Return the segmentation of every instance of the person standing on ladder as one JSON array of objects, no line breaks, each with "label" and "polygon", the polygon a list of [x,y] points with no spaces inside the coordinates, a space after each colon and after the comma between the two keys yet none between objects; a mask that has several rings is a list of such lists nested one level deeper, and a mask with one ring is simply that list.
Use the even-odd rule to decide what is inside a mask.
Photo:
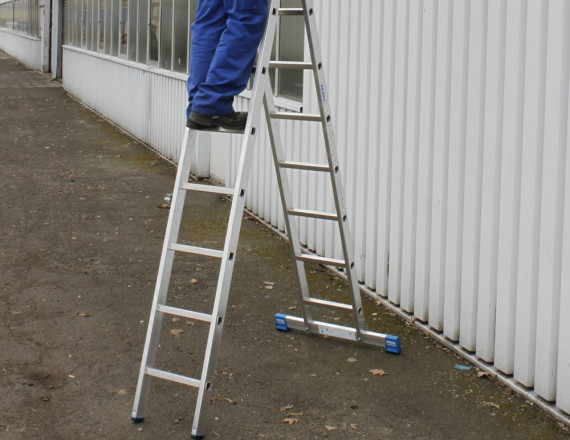
[{"label": "person standing on ladder", "polygon": [[191,26],[191,45],[190,70],[187,85],[189,103],[187,109],[187,126],[193,129],[210,129],[219,127],[232,130],[244,130],[247,119],[247,112],[235,112],[233,108],[233,98],[244,90],[251,74],[256,52],[265,29],[268,6],[266,0],[198,0],[195,22]]}]

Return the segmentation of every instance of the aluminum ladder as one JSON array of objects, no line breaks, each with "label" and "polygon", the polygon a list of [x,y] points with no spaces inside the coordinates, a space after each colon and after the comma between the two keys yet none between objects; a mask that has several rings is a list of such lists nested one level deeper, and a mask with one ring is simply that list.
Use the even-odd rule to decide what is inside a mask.
[{"label": "aluminum ladder", "polygon": [[[165,236],[131,419],[136,423],[143,422],[149,395],[151,378],[155,377],[199,388],[192,429],[192,439],[204,439],[207,407],[210,399],[222,333],[245,201],[246,187],[251,168],[253,148],[259,133],[260,114],[263,108],[266,117],[291,253],[295,263],[295,271],[303,314],[302,318],[281,314],[274,315],[277,330],[298,329],[327,336],[356,341],[371,345],[385,347],[387,352],[400,353],[399,337],[366,331],[365,323],[356,273],[336,150],[335,139],[322,63],[312,0],[302,0],[302,8],[280,8],[281,0],[271,0],[265,34],[259,48],[248,117],[243,137],[241,153],[234,188],[189,183],[190,168],[197,136],[197,131],[186,128],[184,135]],[[200,380],[154,368],[163,314],[210,323],[205,355]],[[212,313],[208,314],[167,306],[166,301],[175,252],[184,252],[222,259]],[[202,191],[233,196],[223,250],[202,248],[177,243],[186,191]],[[269,68],[286,69],[309,69],[313,71],[320,114],[276,112],[269,76]],[[285,160],[279,134],[279,122],[282,118],[321,123],[328,162],[324,164],[292,162]],[[302,170],[329,174],[336,208],[335,213],[321,212],[294,208],[286,169]],[[300,245],[295,218],[299,216],[329,220],[338,223],[344,259],[340,260],[304,254]],[[286,15],[303,16],[312,62],[281,62],[269,61],[279,17]],[[348,280],[351,302],[347,304],[310,297],[304,265],[305,261],[343,268]],[[312,320],[312,305],[335,308],[350,311],[354,319],[354,328]]]}]

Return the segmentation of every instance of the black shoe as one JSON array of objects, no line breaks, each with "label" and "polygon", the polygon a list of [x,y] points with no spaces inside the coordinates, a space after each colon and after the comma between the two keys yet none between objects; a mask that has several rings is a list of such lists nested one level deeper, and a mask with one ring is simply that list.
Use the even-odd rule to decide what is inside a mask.
[{"label": "black shoe", "polygon": [[247,112],[235,112],[225,115],[208,115],[192,111],[189,119],[187,122],[187,127],[198,130],[215,130],[220,128],[227,131],[238,132],[243,132],[246,125],[248,114]]}]

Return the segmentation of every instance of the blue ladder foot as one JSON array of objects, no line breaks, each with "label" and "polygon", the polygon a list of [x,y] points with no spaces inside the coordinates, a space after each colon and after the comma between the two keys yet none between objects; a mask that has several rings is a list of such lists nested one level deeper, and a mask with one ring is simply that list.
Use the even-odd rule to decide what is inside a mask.
[{"label": "blue ladder foot", "polygon": [[289,328],[288,328],[286,319],[287,315],[280,313],[276,313],[275,316],[276,329],[278,330],[285,331],[289,331]]},{"label": "blue ladder foot", "polygon": [[139,424],[137,423],[142,423],[144,421],[144,417],[136,418],[138,417],[131,417],[132,422],[136,423]]},{"label": "blue ladder foot", "polygon": [[390,353],[399,354],[401,353],[401,346],[400,341],[398,336],[390,335],[386,335],[385,341],[386,345],[386,352]]}]

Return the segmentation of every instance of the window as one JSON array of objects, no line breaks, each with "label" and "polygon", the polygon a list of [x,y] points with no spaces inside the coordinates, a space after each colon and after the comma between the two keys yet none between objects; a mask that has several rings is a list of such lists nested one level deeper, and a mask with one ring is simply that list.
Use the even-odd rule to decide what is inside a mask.
[{"label": "window", "polygon": [[105,0],[99,0],[99,12],[98,17],[99,21],[98,26],[98,51],[104,51],[105,38]]},{"label": "window", "polygon": [[149,0],[139,0],[138,17],[138,33],[137,44],[138,42],[137,51],[137,61],[146,65],[147,61],[148,33],[148,24]]},{"label": "window", "polygon": [[172,68],[172,34],[173,12],[173,0],[162,0],[161,20],[160,29],[160,67],[169,70]]},{"label": "window", "polygon": [[[187,73],[189,61],[190,24],[194,21],[198,0],[68,0],[68,18],[67,27],[69,34],[67,44],[127,59],[143,64],[148,64],[176,72]],[[287,61],[302,61],[304,48],[304,23],[302,17],[292,16],[282,16],[279,21],[272,58]],[[278,72],[270,71],[275,95],[298,100],[302,99],[303,72],[296,70],[282,70]],[[0,5],[0,26],[6,27],[15,23],[14,12],[10,13],[15,6],[33,4],[37,5],[38,0],[15,0],[14,2]],[[288,8],[301,7],[301,0],[282,0],[282,6]]]},{"label": "window", "polygon": [[160,11],[160,0],[150,0],[150,14],[149,37],[149,62],[152,64],[157,64],[158,60],[159,39]]},{"label": "window", "polygon": [[132,61],[136,61],[136,57],[137,35],[136,36],[137,28],[137,10],[136,6],[137,0],[131,0],[131,6],[128,10],[128,26],[124,26],[128,28],[128,59]]},{"label": "window", "polygon": [[[276,56],[279,61],[303,61],[304,57],[304,18],[301,16],[282,16],[280,19],[280,25],[276,36],[277,50]],[[282,69],[276,72],[277,95],[288,98],[302,100],[303,74],[303,70],[296,70]],[[302,7],[301,0],[282,0],[282,8],[297,8]]]},{"label": "window", "polygon": [[121,0],[120,16],[119,27],[119,41],[120,49],[119,51],[121,55],[127,55],[128,43],[128,27],[129,23],[128,6],[129,0]]},{"label": "window", "polygon": [[[172,69],[175,71],[184,73],[187,71],[188,57],[188,47],[190,32],[189,22],[194,21],[197,0],[175,0],[174,7],[174,37],[173,41],[174,45],[173,50],[173,64]],[[188,9],[188,3],[190,3],[190,8]]]}]

